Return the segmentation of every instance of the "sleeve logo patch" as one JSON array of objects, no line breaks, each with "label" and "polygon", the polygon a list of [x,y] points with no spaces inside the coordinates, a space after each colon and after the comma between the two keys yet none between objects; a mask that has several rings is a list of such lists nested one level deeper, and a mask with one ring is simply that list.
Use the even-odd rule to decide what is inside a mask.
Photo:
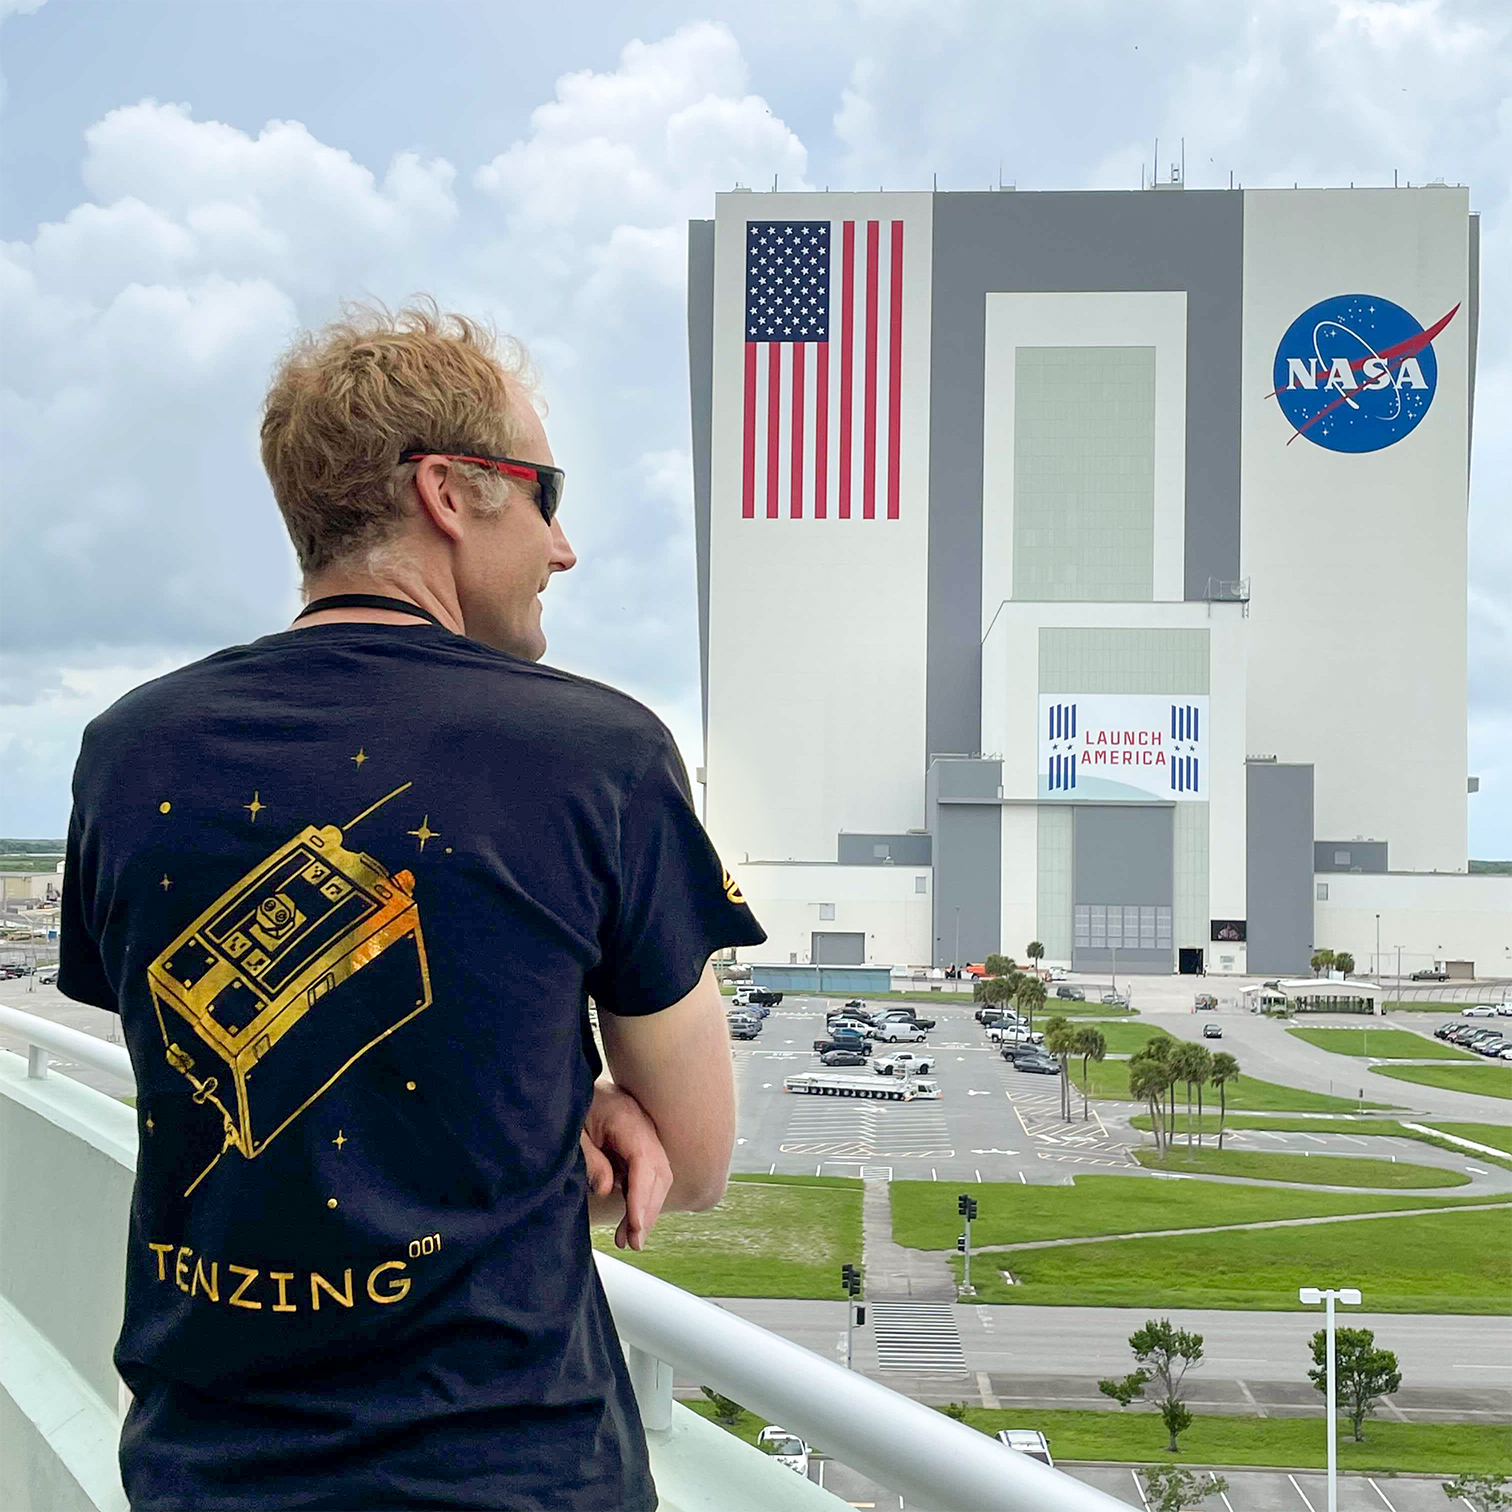
[{"label": "sleeve logo patch", "polygon": [[728,900],[734,904],[745,904],[746,902],[738,884],[728,871],[722,869],[723,889]]}]

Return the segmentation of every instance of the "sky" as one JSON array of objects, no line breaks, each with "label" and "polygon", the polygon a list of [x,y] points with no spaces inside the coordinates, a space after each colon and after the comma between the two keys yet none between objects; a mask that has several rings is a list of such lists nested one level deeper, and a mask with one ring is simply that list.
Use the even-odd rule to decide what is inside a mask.
[{"label": "sky", "polygon": [[299,605],[296,567],[257,459],[257,411],[271,365],[297,328],[323,323],[350,297],[399,302],[422,290],[524,339],[541,369],[553,449],[571,477],[563,516],[581,563],[544,595],[549,662],[618,685],[655,708],[676,733],[691,768],[701,760],[685,311],[686,226],[729,187],[943,189],[1137,188],[1160,138],[1162,174],[1183,140],[1190,187],[1386,184],[1435,178],[1467,184],[1482,221],[1482,303],[1471,498],[1468,621],[1471,856],[1512,858],[1512,358],[1512,6],[1493,0],[748,0],[577,0],[549,6],[466,0],[0,0],[0,836],[59,837],[67,824],[70,772],[84,723],[130,687],[214,650],[284,628]]}]

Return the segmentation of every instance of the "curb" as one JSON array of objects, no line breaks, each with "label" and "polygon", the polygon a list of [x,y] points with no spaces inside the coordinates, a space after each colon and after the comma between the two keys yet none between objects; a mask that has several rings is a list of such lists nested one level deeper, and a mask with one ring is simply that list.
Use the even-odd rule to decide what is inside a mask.
[{"label": "curb", "polygon": [[[1162,1462],[1195,1471],[1211,1471],[1223,1473],[1326,1474],[1326,1466],[1284,1466],[1253,1464],[1232,1465],[1224,1464],[1198,1464],[1179,1461]],[[1377,1469],[1339,1470],[1339,1478],[1389,1477],[1395,1480],[1414,1480],[1437,1481],[1447,1476],[1451,1478],[1454,1472],[1420,1472]],[[1056,1465],[1095,1468],[1135,1469],[1144,1468],[1160,1462],[1152,1460],[1127,1461],[1083,1460],[1057,1457]]]}]

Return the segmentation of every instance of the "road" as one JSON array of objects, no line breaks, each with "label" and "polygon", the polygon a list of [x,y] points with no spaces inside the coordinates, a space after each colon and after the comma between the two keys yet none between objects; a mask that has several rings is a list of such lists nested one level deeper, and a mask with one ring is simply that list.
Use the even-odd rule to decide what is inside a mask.
[{"label": "road", "polygon": [[[1045,1307],[955,1306],[951,1310],[965,1369],[957,1374],[881,1367],[871,1325],[854,1332],[855,1368],[910,1395],[938,1403],[965,1398],[978,1405],[1025,1405],[1117,1409],[1096,1389],[1098,1377],[1125,1373],[1131,1366],[1126,1338],[1154,1313],[1203,1335],[1205,1359],[1190,1375],[1194,1411],[1287,1416],[1316,1412],[1318,1397],[1304,1374],[1311,1363],[1308,1341],[1322,1322],[1316,1309],[1275,1312]],[[1348,1325],[1373,1329],[1381,1346],[1396,1351],[1405,1381],[1384,1412],[1388,1419],[1512,1420],[1512,1318],[1357,1313],[1346,1308]],[[844,1308],[840,1302],[718,1298],[720,1306],[829,1358],[844,1358]]]}]

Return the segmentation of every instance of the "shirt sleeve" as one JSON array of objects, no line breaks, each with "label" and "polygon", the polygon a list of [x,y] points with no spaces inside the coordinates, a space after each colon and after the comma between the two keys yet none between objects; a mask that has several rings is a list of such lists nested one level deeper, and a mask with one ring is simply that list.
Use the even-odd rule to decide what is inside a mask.
[{"label": "shirt sleeve", "polygon": [[92,894],[92,882],[85,870],[82,820],[76,803],[71,815],[68,832],[60,909],[60,950],[57,988],[67,998],[119,1013],[118,997],[107,976],[98,944],[88,925],[89,899]]},{"label": "shirt sleeve", "polygon": [[612,903],[601,930],[602,960],[590,975],[588,987],[600,1009],[626,1016],[649,1014],[671,1006],[692,991],[712,953],[728,946],[763,944],[767,937],[718,857],[693,808],[685,766],[669,735],[631,796],[621,819],[619,869]]}]

